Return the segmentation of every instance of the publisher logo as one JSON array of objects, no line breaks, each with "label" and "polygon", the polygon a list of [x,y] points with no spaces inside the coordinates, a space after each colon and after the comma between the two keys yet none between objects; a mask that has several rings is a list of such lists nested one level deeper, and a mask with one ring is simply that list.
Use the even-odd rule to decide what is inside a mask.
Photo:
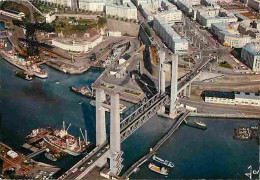
[{"label": "publisher logo", "polygon": [[256,170],[253,170],[252,165],[251,165],[248,167],[249,171],[249,172],[244,174],[250,179],[252,179],[252,176],[255,175],[259,175],[260,171],[260,169]]}]

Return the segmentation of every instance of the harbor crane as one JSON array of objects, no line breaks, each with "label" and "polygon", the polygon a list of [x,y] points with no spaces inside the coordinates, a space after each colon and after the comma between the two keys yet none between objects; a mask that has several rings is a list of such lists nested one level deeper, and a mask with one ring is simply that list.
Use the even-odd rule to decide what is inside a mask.
[{"label": "harbor crane", "polygon": [[17,26],[21,27],[25,29],[26,40],[27,50],[27,58],[30,58],[39,56],[39,48],[38,50],[39,43],[37,40],[36,36],[36,32],[54,32],[55,30],[50,24],[43,22],[38,22],[32,23],[24,21],[14,20],[13,19],[13,24]]}]

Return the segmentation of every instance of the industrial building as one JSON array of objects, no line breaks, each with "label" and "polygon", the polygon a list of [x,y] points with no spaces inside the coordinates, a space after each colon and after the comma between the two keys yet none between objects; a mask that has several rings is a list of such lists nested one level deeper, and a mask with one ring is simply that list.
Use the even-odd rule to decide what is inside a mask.
[{"label": "industrial building", "polygon": [[203,94],[205,102],[212,103],[222,104],[237,105],[243,105],[256,106],[260,106],[260,94],[258,93],[239,92],[228,92],[210,91],[204,91]]},{"label": "industrial building", "polygon": [[103,41],[103,36],[97,35],[94,36],[89,38],[78,39],[72,38],[65,38],[67,39],[61,38],[57,38],[52,40],[52,45],[68,51],[79,52],[87,52],[91,49],[92,49],[97,45]]},{"label": "industrial building", "polygon": [[252,69],[252,71],[259,72],[260,72],[260,43],[251,43],[247,44],[242,48],[241,57],[242,62],[246,64],[248,67]]}]

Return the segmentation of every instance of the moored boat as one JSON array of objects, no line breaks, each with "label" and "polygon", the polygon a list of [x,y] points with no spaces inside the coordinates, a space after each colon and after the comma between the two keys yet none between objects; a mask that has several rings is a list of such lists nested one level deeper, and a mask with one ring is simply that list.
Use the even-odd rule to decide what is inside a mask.
[{"label": "moored boat", "polygon": [[70,85],[70,90],[75,93],[81,95],[85,97],[89,97],[91,98],[96,96],[94,94],[90,89],[87,85],[80,88],[78,88],[71,86]]},{"label": "moored boat", "polygon": [[34,77],[27,72],[25,71],[15,71],[15,75],[18,77],[19,77],[28,81],[31,81],[33,78]]},{"label": "moored boat", "polygon": [[52,161],[57,161],[57,159],[53,154],[49,153],[45,153],[45,157]]},{"label": "moored boat", "polygon": [[174,166],[174,163],[170,162],[171,161],[164,160],[154,155],[153,158],[153,160],[167,166],[171,168],[175,167]]},{"label": "moored boat", "polygon": [[206,127],[206,124],[205,123],[194,120],[194,123],[200,126],[205,127]]},{"label": "moored boat", "polygon": [[160,174],[167,176],[168,174],[168,169],[164,167],[160,167],[155,165],[156,164],[150,163],[148,166],[150,170],[151,170]]}]

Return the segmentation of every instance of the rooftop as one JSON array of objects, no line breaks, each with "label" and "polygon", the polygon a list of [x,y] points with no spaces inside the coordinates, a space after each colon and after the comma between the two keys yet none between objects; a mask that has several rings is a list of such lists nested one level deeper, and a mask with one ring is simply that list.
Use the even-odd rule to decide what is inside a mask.
[{"label": "rooftop", "polygon": [[202,93],[206,96],[204,97],[211,97],[222,98],[231,99],[235,99],[235,93],[233,92],[228,92],[212,91],[205,91]]}]

